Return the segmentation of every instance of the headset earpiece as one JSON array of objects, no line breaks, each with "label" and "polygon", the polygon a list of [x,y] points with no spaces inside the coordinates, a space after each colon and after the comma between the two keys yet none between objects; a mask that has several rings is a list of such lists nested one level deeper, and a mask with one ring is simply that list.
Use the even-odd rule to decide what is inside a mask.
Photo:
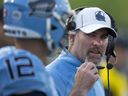
[{"label": "headset earpiece", "polygon": [[114,39],[111,35],[109,35],[108,40],[108,45],[107,46],[105,55],[106,55],[108,59],[109,59],[111,55],[115,57],[113,54],[115,53],[113,53],[114,51],[114,46],[115,48]]},{"label": "headset earpiece", "polygon": [[74,20],[73,21],[74,17],[73,15],[70,17],[69,18],[67,21],[66,29],[69,31],[74,30],[75,30],[76,26],[76,24]]}]

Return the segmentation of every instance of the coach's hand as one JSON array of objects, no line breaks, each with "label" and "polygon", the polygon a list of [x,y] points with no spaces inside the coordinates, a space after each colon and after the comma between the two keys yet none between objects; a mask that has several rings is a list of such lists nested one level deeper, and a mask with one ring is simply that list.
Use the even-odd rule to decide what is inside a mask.
[{"label": "coach's hand", "polygon": [[74,86],[71,92],[70,96],[86,96],[89,90],[93,85],[96,81],[97,79],[98,81],[99,76],[98,71],[94,63],[90,62],[86,62],[88,63],[83,63],[78,69],[76,73],[75,82]]}]

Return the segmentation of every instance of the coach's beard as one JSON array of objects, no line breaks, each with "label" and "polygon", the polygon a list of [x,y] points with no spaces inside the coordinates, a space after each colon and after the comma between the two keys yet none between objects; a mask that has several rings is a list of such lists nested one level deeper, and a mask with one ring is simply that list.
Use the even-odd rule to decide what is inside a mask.
[{"label": "coach's beard", "polygon": [[92,53],[88,53],[85,60],[86,61],[94,63],[96,65],[97,65],[101,62],[102,56],[102,54]]}]

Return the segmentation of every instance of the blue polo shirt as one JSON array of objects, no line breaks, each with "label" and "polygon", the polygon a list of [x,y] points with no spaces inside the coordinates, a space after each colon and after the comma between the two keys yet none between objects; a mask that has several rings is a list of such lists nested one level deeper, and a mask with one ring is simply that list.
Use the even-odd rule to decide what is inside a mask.
[{"label": "blue polo shirt", "polygon": [[[70,92],[71,91],[74,84],[75,76],[77,70],[77,66],[78,68],[82,63],[74,56],[66,49],[64,49],[58,57],[59,58],[55,58],[57,59],[52,62],[52,63],[47,66],[46,65],[46,69],[50,74],[53,78],[55,83],[56,89],[59,95],[60,96],[69,96]],[[104,93],[104,91],[101,80],[100,79],[96,81],[94,85],[90,90],[91,91],[89,91],[87,96],[105,96]]]}]

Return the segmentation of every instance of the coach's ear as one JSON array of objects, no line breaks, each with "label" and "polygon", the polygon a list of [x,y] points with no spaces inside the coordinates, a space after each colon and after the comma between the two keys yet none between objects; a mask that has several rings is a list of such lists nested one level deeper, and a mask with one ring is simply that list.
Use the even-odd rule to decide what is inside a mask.
[{"label": "coach's ear", "polygon": [[74,43],[76,34],[69,34],[68,39],[68,49],[70,50],[72,47]]}]

